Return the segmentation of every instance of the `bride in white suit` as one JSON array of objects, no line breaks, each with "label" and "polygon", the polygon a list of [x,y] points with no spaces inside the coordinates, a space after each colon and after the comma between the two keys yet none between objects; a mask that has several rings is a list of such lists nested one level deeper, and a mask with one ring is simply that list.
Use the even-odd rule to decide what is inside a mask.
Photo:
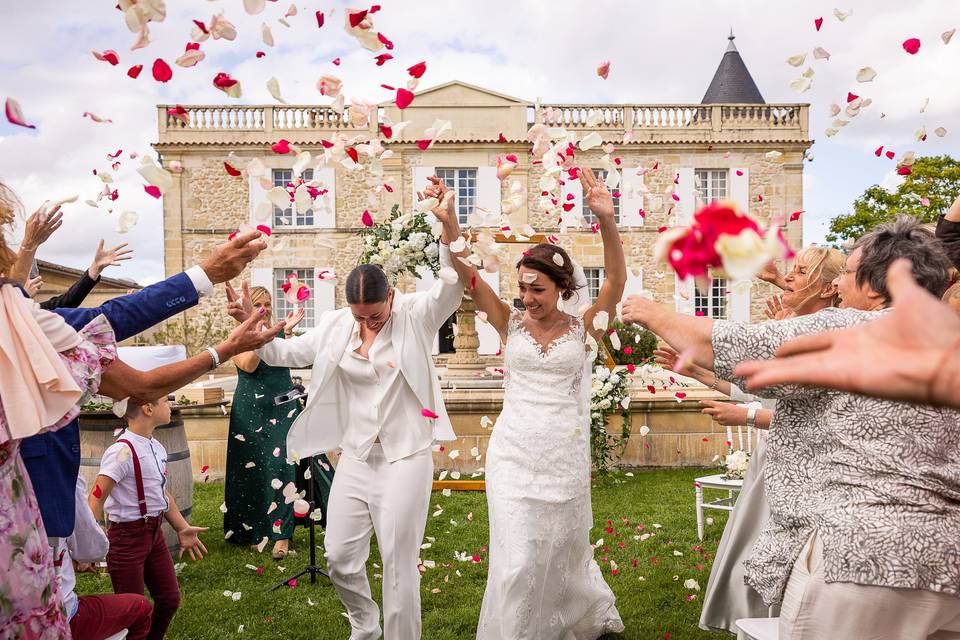
[{"label": "bride in white suit", "polygon": [[[446,412],[431,354],[434,338],[444,321],[460,307],[463,291],[463,282],[448,283],[439,277],[429,291],[403,294],[390,287],[381,268],[371,265],[359,265],[346,278],[345,290],[348,307],[323,313],[312,330],[289,340],[273,340],[256,353],[268,365],[297,368],[313,365],[306,407],[291,427],[286,442],[290,458],[301,458],[338,449],[342,450],[329,500],[324,546],[331,579],[347,611],[352,629],[350,640],[375,640],[381,636],[380,613],[371,593],[366,571],[371,533],[376,534],[383,565],[383,628],[389,640],[413,640],[420,638],[421,624],[418,558],[425,527],[433,476],[432,447],[434,442],[456,439]],[[443,226],[440,249],[441,266],[453,267],[448,243],[460,235],[457,215],[438,213]],[[232,316],[243,317],[245,304],[234,299],[228,307]]]}]

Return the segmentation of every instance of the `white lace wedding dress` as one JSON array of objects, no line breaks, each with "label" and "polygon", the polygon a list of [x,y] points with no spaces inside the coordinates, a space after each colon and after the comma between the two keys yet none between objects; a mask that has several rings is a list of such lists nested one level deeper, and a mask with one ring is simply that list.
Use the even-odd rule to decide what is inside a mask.
[{"label": "white lace wedding dress", "polygon": [[593,640],[607,632],[622,631],[624,627],[614,604],[614,594],[604,580],[594,557],[589,535],[592,522],[590,489],[589,412],[589,393],[583,394],[581,384],[589,385],[589,370],[582,322],[571,316],[571,329],[543,350],[523,326],[521,312],[511,315],[504,353],[505,376],[503,409],[493,429],[487,453],[486,480],[490,532],[489,571],[477,635],[479,640]]}]

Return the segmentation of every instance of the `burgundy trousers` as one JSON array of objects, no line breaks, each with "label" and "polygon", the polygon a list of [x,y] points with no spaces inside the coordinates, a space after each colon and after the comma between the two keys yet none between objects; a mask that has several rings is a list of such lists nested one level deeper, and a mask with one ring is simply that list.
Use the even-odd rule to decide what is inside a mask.
[{"label": "burgundy trousers", "polygon": [[110,545],[107,557],[107,566],[115,593],[129,593],[143,595],[145,585],[148,589],[153,600],[153,611],[149,632],[145,638],[149,640],[161,640],[165,633],[180,604],[180,592],[171,555],[166,546],[161,530],[162,518],[153,517],[125,523],[111,523],[107,533]]},{"label": "burgundy trousers", "polygon": [[142,595],[130,594],[106,594],[102,595],[80,596],[78,600],[78,610],[70,621],[71,634],[74,640],[103,640],[125,629],[128,630],[127,640],[144,640],[149,632],[153,607],[148,599]]}]

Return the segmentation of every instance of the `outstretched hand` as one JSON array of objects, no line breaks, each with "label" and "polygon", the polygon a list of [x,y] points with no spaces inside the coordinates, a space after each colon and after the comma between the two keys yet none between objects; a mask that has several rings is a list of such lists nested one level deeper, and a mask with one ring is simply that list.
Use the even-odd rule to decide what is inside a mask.
[{"label": "outstretched hand", "polygon": [[960,399],[951,389],[952,378],[958,375],[957,349],[960,344],[960,316],[914,282],[909,261],[899,259],[888,268],[887,283],[893,299],[893,309],[881,319],[842,330],[804,336],[785,342],[772,360],[744,362],[736,367],[736,375],[746,377],[750,389],[786,383],[825,387],[895,400],[960,407]]},{"label": "outstretched hand", "polygon": [[421,201],[428,198],[435,198],[438,202],[437,206],[432,208],[431,211],[436,218],[442,223],[447,223],[455,218],[454,194],[441,179],[434,175],[427,177],[431,184],[426,187],[422,192],[418,192],[418,199]]},{"label": "outstretched hand", "polygon": [[245,280],[241,284],[242,295],[238,295],[229,282],[224,283],[228,302],[227,307],[227,314],[238,322],[243,322],[247,320],[253,312],[253,306],[249,291],[249,283]]},{"label": "outstretched hand", "polygon": [[45,203],[27,219],[23,239],[21,243],[21,250],[34,251],[52,235],[62,224],[63,213],[58,205],[47,211],[47,203]]},{"label": "outstretched hand", "polygon": [[721,425],[726,426],[738,426],[745,425],[748,417],[748,408],[743,406],[727,402],[723,402],[706,400],[701,400],[700,404],[705,407],[701,412],[710,416]]},{"label": "outstretched hand", "polygon": [[255,259],[262,250],[266,249],[267,243],[261,239],[261,231],[253,230],[238,235],[224,243],[216,246],[211,253],[200,265],[210,280],[212,284],[218,284],[229,280],[239,275],[250,261]]},{"label": "outstretched hand", "polygon": [[101,239],[90,267],[88,269],[88,273],[92,279],[96,279],[106,267],[116,265],[123,261],[130,260],[132,257],[133,250],[124,249],[129,245],[126,242],[109,249],[104,250],[104,240]]},{"label": "outstretched hand", "polygon": [[203,559],[203,554],[208,552],[199,537],[199,533],[206,532],[210,529],[203,527],[188,526],[177,533],[180,549],[178,559],[182,558],[185,551],[189,553],[191,559],[195,561]]},{"label": "outstretched hand", "polygon": [[615,209],[613,199],[604,182],[599,180],[589,167],[580,167],[579,177],[583,190],[583,202],[600,221],[607,220],[613,221],[615,217]]}]

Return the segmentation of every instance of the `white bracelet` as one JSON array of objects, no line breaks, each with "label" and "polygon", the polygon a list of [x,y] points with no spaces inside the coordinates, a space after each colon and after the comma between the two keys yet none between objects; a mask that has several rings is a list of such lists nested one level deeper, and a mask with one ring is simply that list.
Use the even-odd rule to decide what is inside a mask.
[{"label": "white bracelet", "polygon": [[211,357],[213,366],[212,365],[212,369],[218,368],[221,364],[219,356],[214,347],[208,347],[204,350],[209,353]]},{"label": "white bracelet", "polygon": [[746,422],[746,426],[750,428],[755,428],[755,421],[757,410],[755,407],[749,407]]}]

